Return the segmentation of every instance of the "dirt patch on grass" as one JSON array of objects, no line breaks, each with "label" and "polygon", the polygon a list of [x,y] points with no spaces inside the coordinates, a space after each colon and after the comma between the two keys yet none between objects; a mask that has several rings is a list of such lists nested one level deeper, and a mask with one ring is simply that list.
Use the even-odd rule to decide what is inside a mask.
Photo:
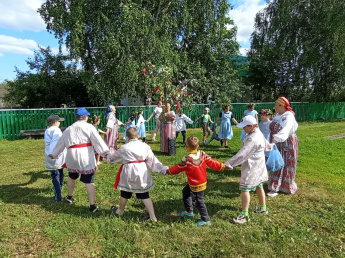
[{"label": "dirt patch on grass", "polygon": [[333,140],[336,139],[341,139],[345,137],[345,132],[340,134],[329,136],[329,139]]}]

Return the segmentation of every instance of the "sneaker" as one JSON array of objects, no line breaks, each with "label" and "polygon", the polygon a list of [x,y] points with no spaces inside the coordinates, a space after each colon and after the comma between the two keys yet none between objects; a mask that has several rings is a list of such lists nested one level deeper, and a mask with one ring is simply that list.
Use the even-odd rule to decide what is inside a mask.
[{"label": "sneaker", "polygon": [[110,210],[111,210],[112,214],[116,216],[122,216],[123,215],[123,211],[122,214],[118,207],[114,206],[112,206]]},{"label": "sneaker", "polygon": [[90,212],[95,212],[99,211],[99,207],[98,206],[94,204],[95,205],[90,205],[90,209],[89,207]]},{"label": "sneaker", "polygon": [[66,196],[65,199],[67,202],[67,203],[72,204],[73,204],[74,198],[71,196]]},{"label": "sneaker", "polygon": [[275,197],[279,195],[279,193],[273,191],[269,191],[271,192],[267,193],[267,196],[274,197]]},{"label": "sneaker", "polygon": [[250,220],[249,216],[247,216],[242,213],[241,212],[238,216],[238,217],[233,219],[233,223],[238,224],[243,224]]},{"label": "sneaker", "polygon": [[195,225],[200,226],[210,226],[211,224],[211,222],[210,221],[206,221],[206,222],[202,220],[199,221],[195,223],[197,224]]},{"label": "sneaker", "polygon": [[194,217],[194,213],[189,213],[185,211],[183,211],[178,215],[181,217]]},{"label": "sneaker", "polygon": [[268,210],[266,207],[266,210],[263,210],[263,208],[259,206],[257,206],[253,212],[257,214],[261,214],[259,213],[264,214],[268,214]]}]

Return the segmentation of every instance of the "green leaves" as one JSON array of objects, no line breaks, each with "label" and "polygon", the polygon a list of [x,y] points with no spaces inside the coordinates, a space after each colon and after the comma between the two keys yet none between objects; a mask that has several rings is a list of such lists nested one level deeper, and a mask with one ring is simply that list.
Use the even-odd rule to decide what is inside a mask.
[{"label": "green leaves", "polygon": [[345,36],[343,13],[345,2],[341,0],[311,1],[280,1],[276,0],[270,2],[265,9],[257,14],[255,21],[255,30],[252,35],[252,48],[249,54],[250,63],[249,74],[249,83],[253,84],[259,100],[271,100],[280,95],[284,95],[295,101],[341,101],[345,99],[344,75],[345,71],[344,62],[345,41],[341,39]]},{"label": "green leaves", "polygon": [[87,106],[91,104],[84,84],[82,79],[83,75],[83,71],[78,70],[77,65],[69,60],[71,58],[60,54],[56,55],[52,54],[49,48],[46,49],[40,48],[40,50],[35,52],[33,59],[28,58],[27,62],[31,72],[24,72],[17,70],[17,78],[13,81],[8,81],[7,84],[8,88],[6,96],[4,97],[5,101],[10,103],[15,106],[29,108],[60,107],[62,103],[71,106]]},{"label": "green leaves", "polygon": [[229,63],[229,57],[237,55],[238,49],[238,44],[235,39],[236,29],[227,30],[226,25],[232,22],[226,16],[230,6],[226,0],[215,1],[211,0],[180,1],[154,0],[142,1],[132,0],[126,1],[84,0],[68,2],[61,0],[50,0],[43,4],[39,11],[47,25],[47,29],[55,34],[60,41],[65,43],[74,58],[80,58],[87,74],[84,78],[88,88],[88,92],[98,96],[92,100],[95,105],[102,105],[108,103],[116,103],[126,95],[145,96],[145,84],[139,76],[143,68],[143,64],[151,64],[157,67],[166,67],[172,70],[171,83],[176,86],[183,84],[187,88],[193,101],[200,103],[206,102],[210,96],[214,96],[221,91],[225,94],[235,97],[241,95],[233,87],[231,82],[238,77],[234,67]]}]

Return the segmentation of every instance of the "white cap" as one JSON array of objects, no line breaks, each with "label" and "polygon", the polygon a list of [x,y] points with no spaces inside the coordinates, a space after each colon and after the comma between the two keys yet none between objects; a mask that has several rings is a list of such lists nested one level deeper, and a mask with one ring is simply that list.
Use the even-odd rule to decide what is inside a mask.
[{"label": "white cap", "polygon": [[208,110],[209,112],[209,108],[207,107],[206,106],[204,110]]},{"label": "white cap", "polygon": [[242,120],[237,126],[238,128],[242,128],[248,125],[255,125],[257,124],[257,120],[252,116],[248,115],[249,116],[245,116]]}]

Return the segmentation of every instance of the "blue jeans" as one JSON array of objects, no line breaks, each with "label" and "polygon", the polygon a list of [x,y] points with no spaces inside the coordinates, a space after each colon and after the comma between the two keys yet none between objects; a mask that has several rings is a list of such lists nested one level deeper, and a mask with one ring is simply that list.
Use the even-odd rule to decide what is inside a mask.
[{"label": "blue jeans", "polygon": [[64,175],[63,168],[59,169],[53,170],[50,170],[51,174],[52,181],[54,189],[54,195],[55,193],[54,200],[57,201],[61,201],[62,199],[61,188],[62,190]]}]

